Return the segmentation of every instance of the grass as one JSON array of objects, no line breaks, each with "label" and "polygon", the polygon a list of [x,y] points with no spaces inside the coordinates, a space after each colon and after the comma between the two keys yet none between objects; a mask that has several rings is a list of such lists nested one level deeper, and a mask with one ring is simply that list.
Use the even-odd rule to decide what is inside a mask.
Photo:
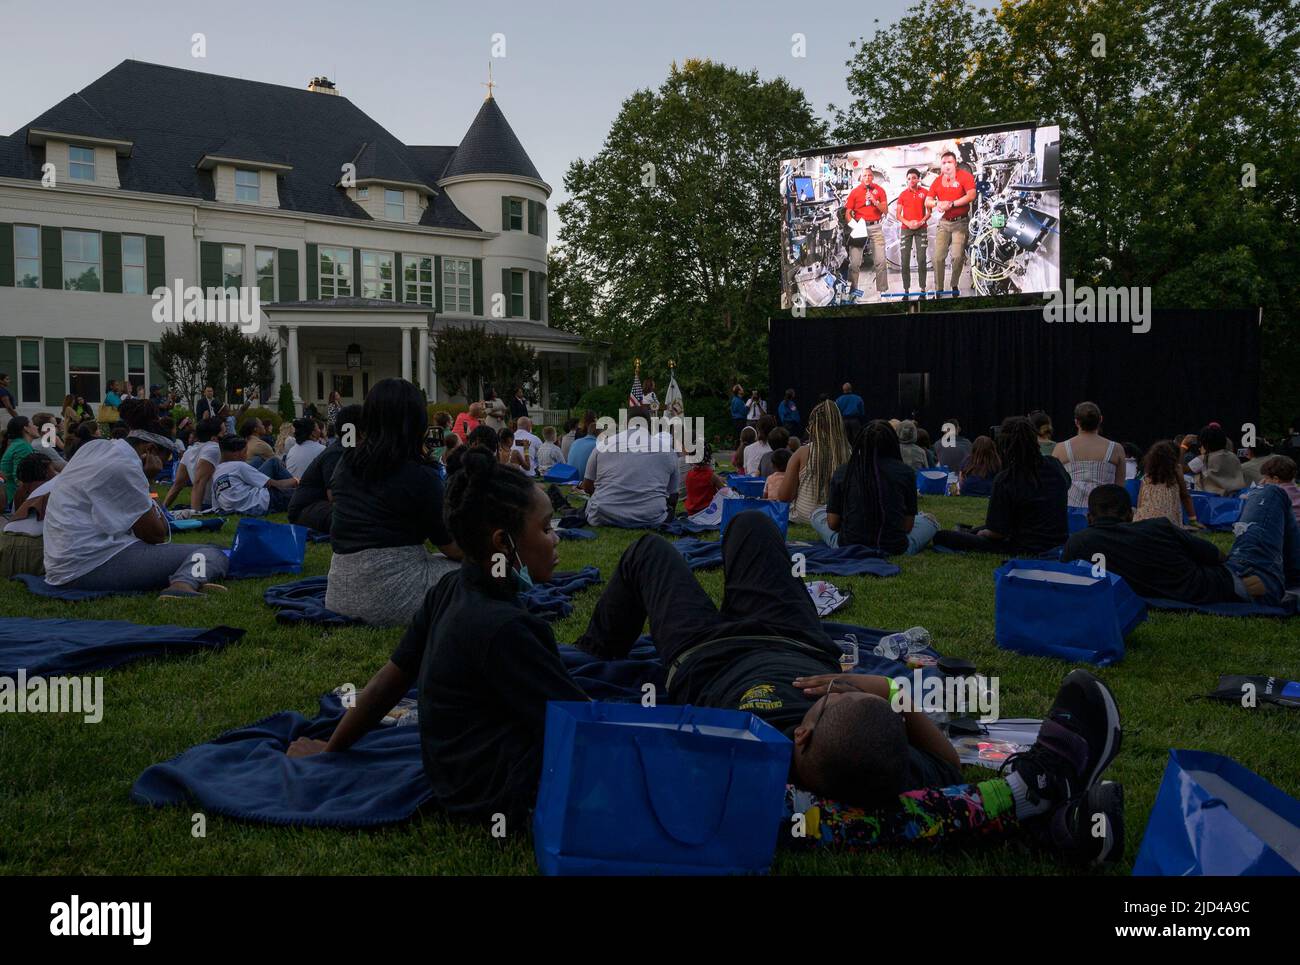
[{"label": "grass", "polygon": [[[287,708],[314,715],[318,696],[346,681],[361,686],[392,652],[401,630],[279,626],[261,595],[277,578],[233,582],[228,594],[166,604],[146,595],[72,604],[32,596],[19,583],[0,584],[0,616],[59,617],[246,628],[244,639],[220,652],[139,663],[105,673],[103,721],[92,727],[75,715],[0,715],[0,874],[527,874],[535,871],[529,836],[514,833],[499,842],[480,827],[466,828],[429,815],[397,828],[361,832],[264,828],[208,815],[206,838],[191,836],[191,808],[148,809],[129,803],[129,788],[142,770],[220,733]],[[1124,782],[1127,799],[1127,853],[1115,874],[1130,870],[1171,747],[1211,750],[1229,755],[1293,795],[1300,795],[1300,773],[1294,767],[1300,715],[1268,707],[1255,710],[1188,699],[1213,689],[1220,673],[1265,673],[1300,679],[1300,621],[1246,620],[1154,612],[1130,637],[1125,661],[1098,672],[1114,690],[1124,717],[1124,746],[1107,777]],[[1042,716],[1069,664],[1000,651],[993,642],[993,573],[998,558],[928,553],[898,560],[904,572],[896,578],[833,577],[853,598],[833,619],[891,629],[926,625],[941,653],[971,658],[984,673],[999,677],[1002,716]],[[1069,870],[1019,841],[1006,840],[941,851],[902,848],[861,855],[779,853],[773,871],[788,874],[1054,874]],[[596,565],[607,575],[637,531],[603,530],[595,541],[566,541],[561,548],[562,569]],[[985,501],[956,497],[921,497],[922,505],[947,525],[982,522]],[[568,642],[581,633],[599,591],[595,587],[578,595],[573,615],[555,624],[557,639]],[[329,547],[310,545],[304,575],[328,572]],[[700,582],[717,601],[721,599],[721,572],[699,573]],[[790,538],[814,538],[811,528],[793,526]],[[232,519],[215,541],[228,545],[234,530]]]}]

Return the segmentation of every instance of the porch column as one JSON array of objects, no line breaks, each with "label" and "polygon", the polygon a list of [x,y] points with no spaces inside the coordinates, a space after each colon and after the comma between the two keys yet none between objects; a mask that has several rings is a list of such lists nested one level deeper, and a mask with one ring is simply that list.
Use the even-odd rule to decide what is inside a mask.
[{"label": "porch column", "polygon": [[410,381],[412,377],[411,352],[410,338],[411,328],[408,326],[402,326],[400,330],[401,334],[401,377],[405,380]]},{"label": "porch column", "polygon": [[434,340],[432,350],[429,357],[430,385],[429,392],[429,398],[430,402],[436,402],[438,393],[438,381],[436,361],[436,340]]},{"label": "porch column", "polygon": [[286,326],[288,339],[286,361],[286,378],[292,390],[295,408],[301,404],[298,335],[297,325]]},{"label": "porch column", "polygon": [[431,386],[429,375],[430,366],[429,361],[429,334],[427,326],[421,326],[418,331],[418,346],[416,371],[418,381],[427,394],[429,403],[436,402],[436,398]]},{"label": "porch column", "polygon": [[276,356],[274,365],[270,399],[266,400],[268,408],[277,409],[279,397],[283,380],[282,375],[285,358],[285,349],[281,335],[280,328],[277,326],[270,329],[276,340]]}]

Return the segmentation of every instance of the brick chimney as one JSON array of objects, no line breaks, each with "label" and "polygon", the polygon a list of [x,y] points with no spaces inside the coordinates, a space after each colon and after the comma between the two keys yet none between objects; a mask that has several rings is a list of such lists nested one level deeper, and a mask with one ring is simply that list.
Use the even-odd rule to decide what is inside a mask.
[{"label": "brick chimney", "polygon": [[334,83],[323,75],[312,78],[307,86],[307,90],[319,93],[338,96],[339,92]]}]

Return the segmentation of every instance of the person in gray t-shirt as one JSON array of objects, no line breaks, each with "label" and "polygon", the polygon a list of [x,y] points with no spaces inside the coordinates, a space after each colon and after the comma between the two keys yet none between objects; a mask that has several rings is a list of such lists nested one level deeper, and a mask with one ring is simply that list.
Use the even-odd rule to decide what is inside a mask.
[{"label": "person in gray t-shirt", "polygon": [[588,524],[655,527],[671,518],[680,487],[679,464],[672,436],[666,433],[652,437],[645,428],[632,428],[627,431],[599,441],[588,459],[581,488],[591,496],[586,513]]},{"label": "person in gray t-shirt", "polygon": [[[948,419],[941,428],[934,447],[937,465],[953,472],[960,472],[972,449],[971,441],[960,434],[961,428],[956,419]],[[952,435],[947,432],[947,423],[952,424]]]}]

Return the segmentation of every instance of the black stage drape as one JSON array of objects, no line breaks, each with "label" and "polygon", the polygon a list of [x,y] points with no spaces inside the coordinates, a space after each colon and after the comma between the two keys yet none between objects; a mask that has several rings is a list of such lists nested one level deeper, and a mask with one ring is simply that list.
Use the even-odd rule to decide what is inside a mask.
[{"label": "black stage drape", "polygon": [[[969,439],[986,433],[1005,416],[1041,408],[1051,416],[1057,441],[1073,435],[1073,406],[1084,399],[1096,402],[1103,412],[1103,435],[1142,446],[1219,421],[1234,440],[1240,437],[1242,423],[1258,421],[1260,332],[1258,310],[1154,310],[1150,331],[1138,335],[1126,324],[1046,323],[1039,308],[825,318],[772,318],[769,336],[770,395],[773,411],[787,388],[794,388],[805,419],[820,394],[836,397],[847,380],[865,400],[868,418],[916,418],[934,439],[945,419],[957,418]],[[928,397],[914,411],[900,402],[899,375],[928,372]]]}]

